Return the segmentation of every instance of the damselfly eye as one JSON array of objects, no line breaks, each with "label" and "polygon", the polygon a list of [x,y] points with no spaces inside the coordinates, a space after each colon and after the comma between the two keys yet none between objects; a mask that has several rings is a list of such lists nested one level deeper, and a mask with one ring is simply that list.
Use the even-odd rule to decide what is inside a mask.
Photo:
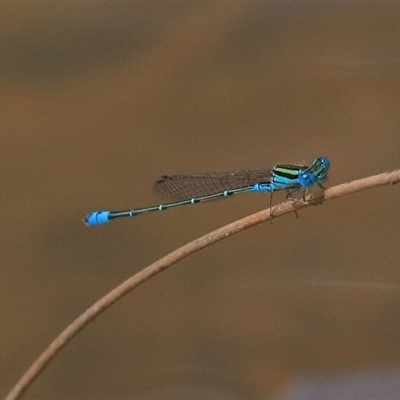
[{"label": "damselfly eye", "polygon": [[315,177],[312,173],[308,172],[304,172],[300,174],[298,180],[301,186],[303,187],[307,187],[312,186],[315,182]]}]

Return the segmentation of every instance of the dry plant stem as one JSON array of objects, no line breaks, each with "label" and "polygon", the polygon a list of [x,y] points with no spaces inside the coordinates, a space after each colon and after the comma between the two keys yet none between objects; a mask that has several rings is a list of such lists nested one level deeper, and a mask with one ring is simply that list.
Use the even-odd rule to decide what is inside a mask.
[{"label": "dry plant stem", "polygon": [[378,186],[394,184],[400,182],[400,169],[394,171],[373,176],[338,185],[321,192],[309,195],[306,199],[308,202],[289,201],[238,220],[203,236],[183,246],[145,268],[121,284],[89,308],[65,329],[36,360],[20,379],[7,396],[5,400],[12,400],[19,399],[39,374],[63,347],[82,329],[91,321],[95,319],[99,314],[140,284],[178,261],[199,250],[211,244],[221,240],[231,235],[271,219],[271,215],[275,218],[303,208],[352,193]]}]

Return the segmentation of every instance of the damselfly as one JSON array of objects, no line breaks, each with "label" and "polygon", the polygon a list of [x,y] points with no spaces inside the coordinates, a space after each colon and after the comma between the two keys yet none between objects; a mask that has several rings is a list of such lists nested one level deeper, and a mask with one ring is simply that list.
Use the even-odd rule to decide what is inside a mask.
[{"label": "damselfly", "polygon": [[201,202],[230,196],[236,194],[248,192],[273,192],[281,190],[287,190],[291,193],[303,188],[303,199],[307,189],[315,184],[320,186],[327,178],[327,173],[330,167],[330,163],[327,157],[318,157],[309,166],[299,165],[277,165],[269,169],[244,170],[232,172],[183,175],[165,175],[159,178],[154,185],[154,191],[164,197],[175,201],[152,206],[119,211],[111,211],[105,210],[92,212],[85,217],[85,223],[90,226],[106,223],[117,218],[130,217],[153,211],[160,211],[187,204],[196,204]]}]

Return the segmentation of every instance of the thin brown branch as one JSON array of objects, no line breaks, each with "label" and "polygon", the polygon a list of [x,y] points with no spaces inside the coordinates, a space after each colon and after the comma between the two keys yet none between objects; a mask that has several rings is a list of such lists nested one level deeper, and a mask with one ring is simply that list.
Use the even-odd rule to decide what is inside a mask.
[{"label": "thin brown branch", "polygon": [[8,394],[6,400],[18,400],[40,373],[56,355],[77,333],[120,298],[145,281],[178,261],[203,248],[234,234],[271,219],[272,214],[274,219],[286,214],[329,200],[370,188],[385,185],[391,185],[400,182],[400,169],[392,171],[342,184],[327,189],[323,192],[312,194],[306,198],[307,202],[290,201],[277,205],[269,209],[258,212],[227,225],[203,236],[183,246],[145,268],[114,289],[88,309],[65,329],[34,362]]}]

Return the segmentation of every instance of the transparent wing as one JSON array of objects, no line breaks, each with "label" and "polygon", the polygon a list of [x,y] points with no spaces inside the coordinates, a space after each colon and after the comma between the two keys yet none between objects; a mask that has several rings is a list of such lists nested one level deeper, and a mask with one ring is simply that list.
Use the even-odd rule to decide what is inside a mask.
[{"label": "transparent wing", "polygon": [[216,173],[182,174],[170,175],[163,175],[155,182],[153,190],[158,195],[170,200],[181,200],[189,198],[213,194],[227,190],[231,190],[253,185],[257,183],[265,183],[270,181],[272,169],[248,169],[239,171]]}]

